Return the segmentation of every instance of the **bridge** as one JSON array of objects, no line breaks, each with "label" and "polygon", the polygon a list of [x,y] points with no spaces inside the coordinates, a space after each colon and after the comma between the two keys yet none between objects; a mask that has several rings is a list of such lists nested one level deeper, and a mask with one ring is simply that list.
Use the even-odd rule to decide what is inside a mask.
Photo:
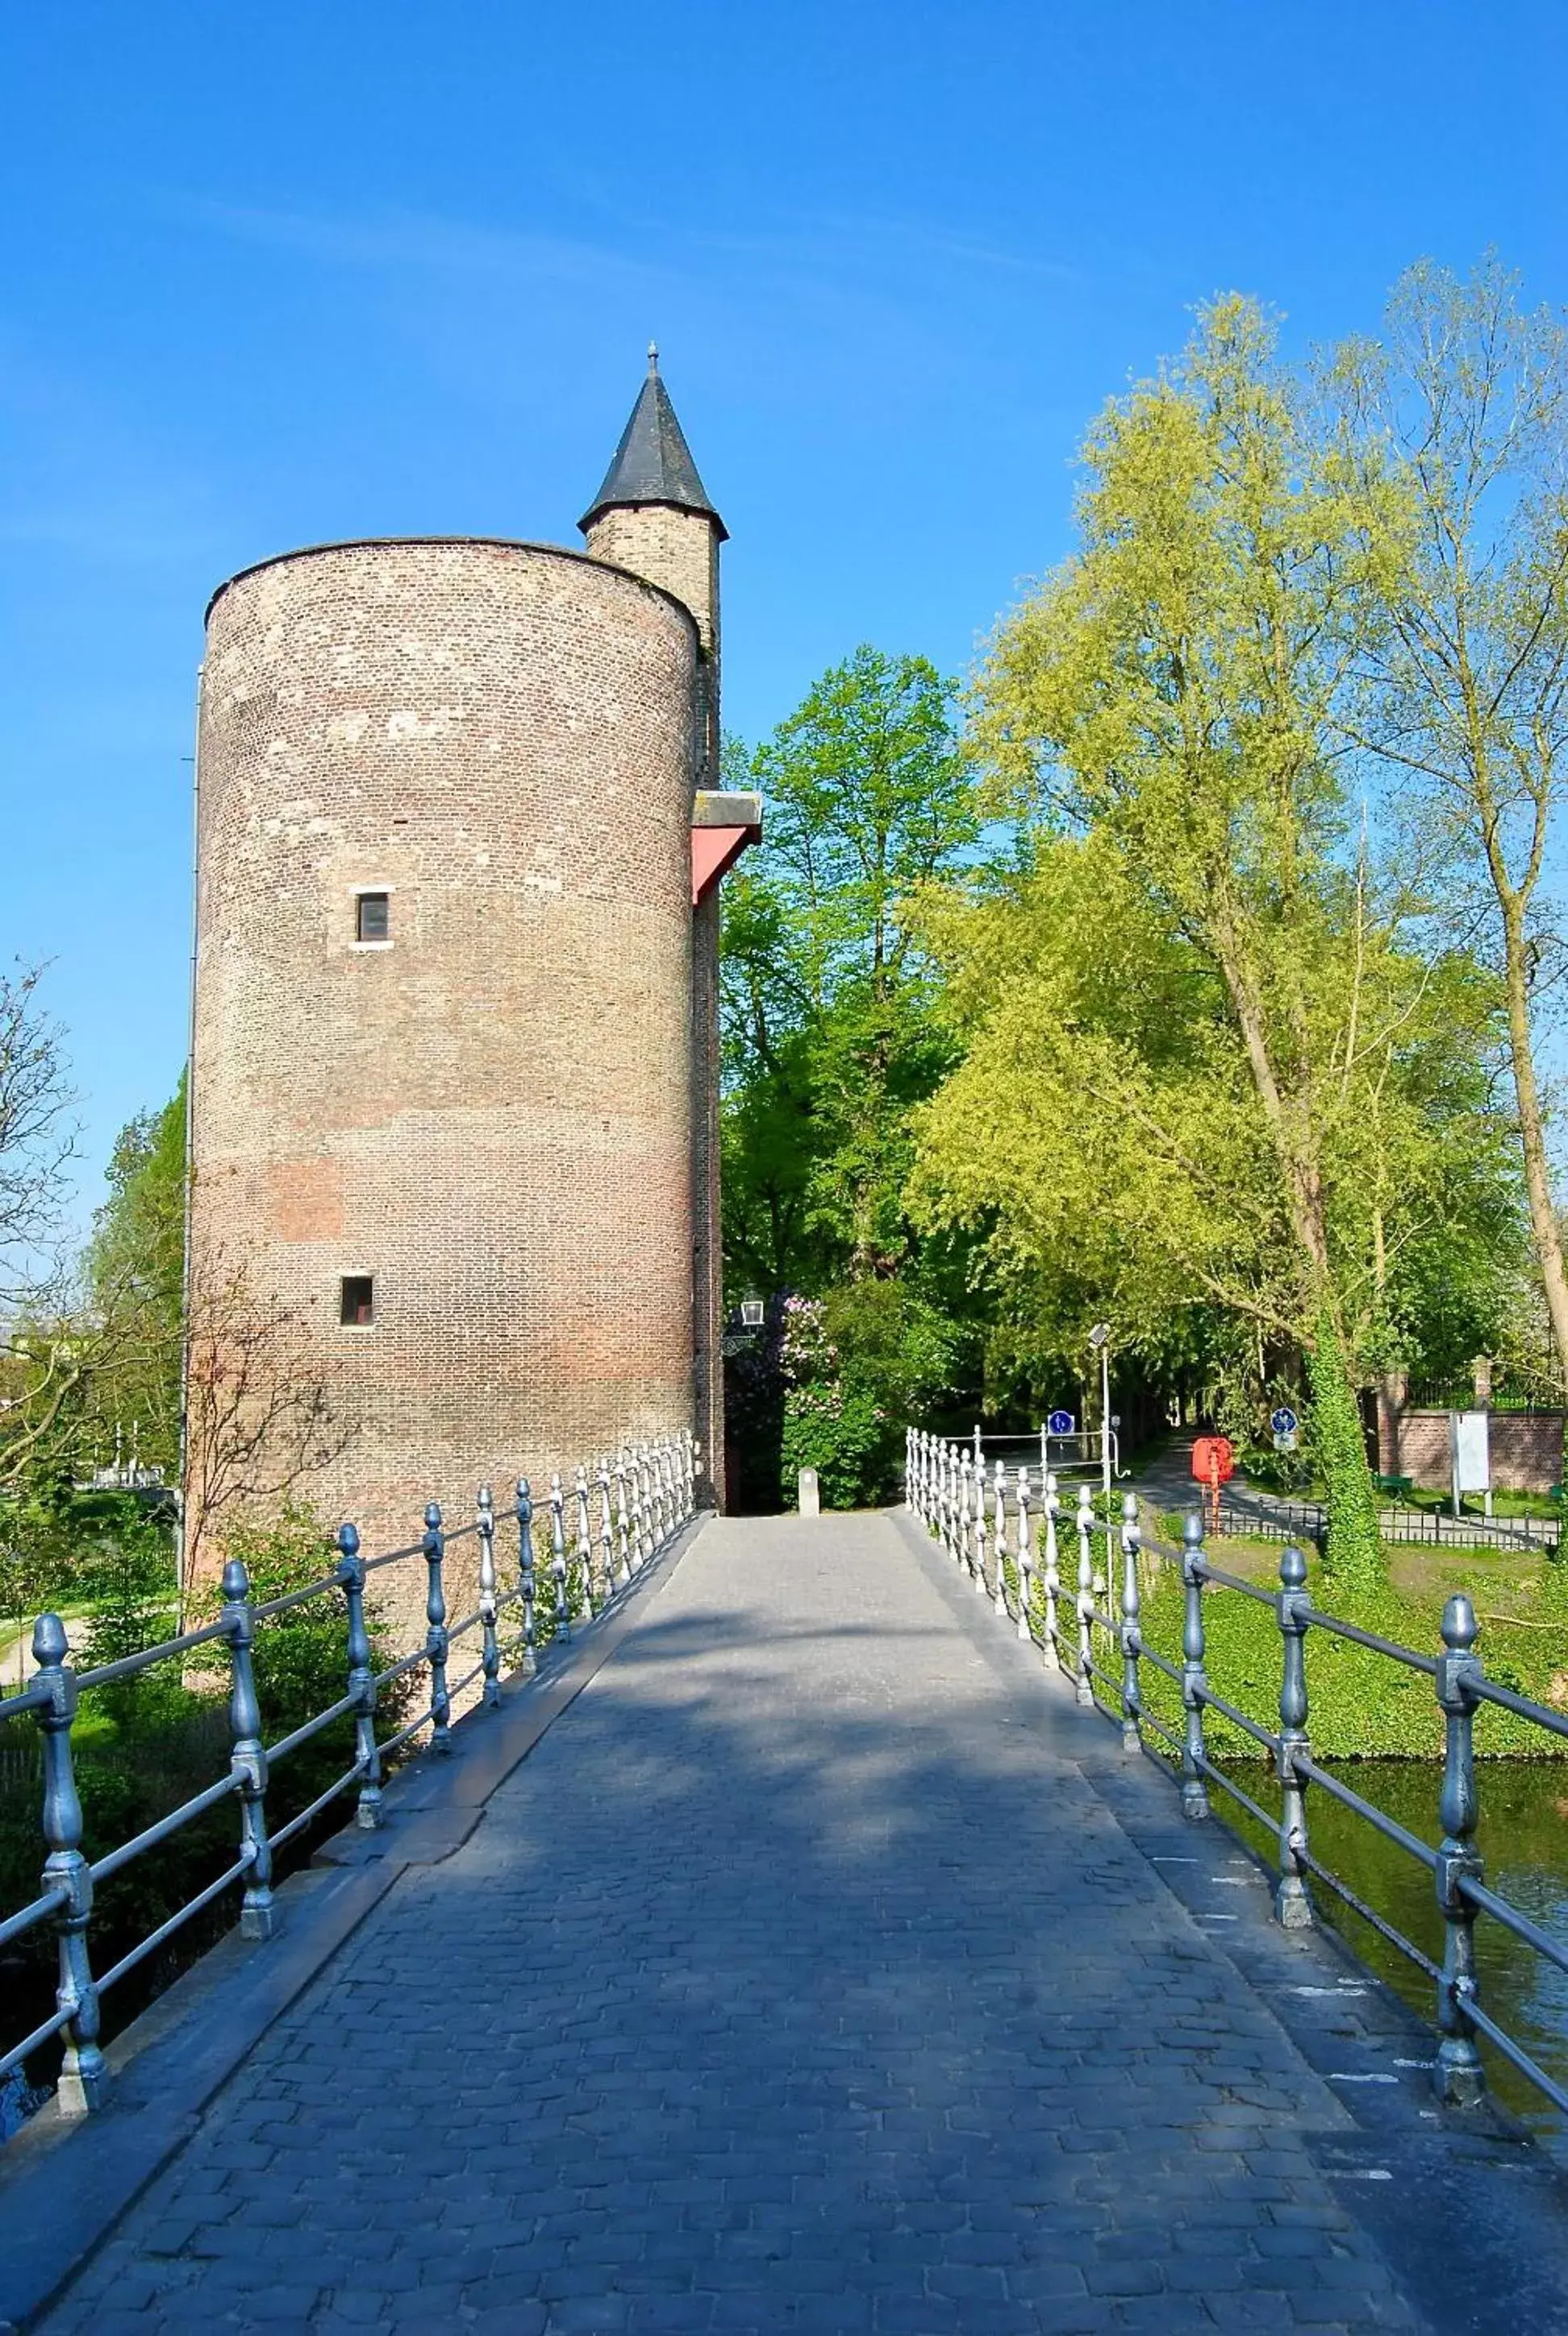
[{"label": "bridge", "polygon": [[521,1502],[521,1568],[497,1564],[495,1504],[480,1504],[481,1609],[447,1624],[439,1516],[399,1560],[427,1569],[432,1615],[406,1763],[388,1769],[355,1621],[370,1562],[348,1541],[321,1594],[347,1601],[358,1821],[274,1888],[248,1647],[268,1618],[237,1578],[208,1644],[227,1634],[247,1920],[95,2058],[96,2002],[70,1803],[64,1650],[41,1623],[34,1703],[51,1732],[45,1921],[61,1930],[67,2066],[60,2097],[0,2152],[0,2318],[56,2336],[158,2336],[175,2330],[576,2331],[807,2330],[923,2336],[1001,2331],[1568,2328],[1568,2201],[1553,2158],[1483,2100],[1449,2107],[1434,2089],[1435,2036],[1320,1927],[1276,1921],[1277,1878],[1192,1798],[1146,1751],[1136,1678],[1136,1529],[1119,1616],[1106,1611],[1090,1560],[1063,1591],[1055,1539],[1031,1531],[1027,1475],[996,1512],[930,1439],[911,1445],[911,1508],[892,1514],[729,1520],[692,1515],[690,1454],[618,1456],[591,1516],[592,1483]]}]

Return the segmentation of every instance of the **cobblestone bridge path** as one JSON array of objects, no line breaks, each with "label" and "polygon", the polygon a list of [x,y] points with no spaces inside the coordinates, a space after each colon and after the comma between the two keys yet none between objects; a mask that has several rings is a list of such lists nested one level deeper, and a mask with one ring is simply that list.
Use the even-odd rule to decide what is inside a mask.
[{"label": "cobblestone bridge path", "polygon": [[545,2331],[807,2330],[915,2336],[998,2331],[1546,2329],[1566,2324],[1557,2178],[1534,2148],[1449,2129],[1430,2108],[1427,2036],[1330,1942],[1271,1928],[1265,1876],[1222,1825],[1183,1825],[1171,1784],[1073,1700],[902,1516],[712,1522],[645,1591],[613,1655],[496,1790],[462,1847],[404,1874],[260,2041],[42,2324],[54,2336],[151,2336],[172,2330]]}]

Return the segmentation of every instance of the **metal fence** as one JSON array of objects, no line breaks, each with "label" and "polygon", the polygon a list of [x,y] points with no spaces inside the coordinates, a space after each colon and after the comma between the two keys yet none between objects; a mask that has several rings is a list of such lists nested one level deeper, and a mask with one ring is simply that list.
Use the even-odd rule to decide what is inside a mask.
[{"label": "metal fence", "polygon": [[[32,1634],[35,1675],[24,1689],[0,1700],[0,1724],[33,1718],[43,1735],[41,1835],[45,1849],[39,1895],[0,1922],[0,1949],[42,1924],[57,1937],[58,1977],[54,2013],[0,2055],[1,2080],[55,2035],[65,2047],[57,2099],[67,2114],[96,2109],[105,2095],[100,1999],[223,1893],[239,1886],[241,1933],[263,1941],[275,1931],[272,1882],[276,1854],[355,1786],[358,1825],[381,1825],[385,1770],[428,1728],[432,1751],[450,1752],[453,1701],[477,1684],[482,1706],[497,1705],[503,1668],[532,1674],[541,1638],[570,1638],[574,1620],[593,1618],[695,1514],[699,1448],[690,1435],[624,1448],[567,1483],[553,1474],[548,1499],[536,1504],[527,1478],[518,1480],[510,1520],[516,1535],[516,1586],[498,1588],[495,1507],[491,1487],[480,1487],[474,1521],[449,1533],[438,1504],[429,1504],[419,1541],[367,1559],[352,1523],[338,1529],[336,1564],[318,1581],[265,1603],[252,1603],[246,1566],[233,1559],[224,1569],[219,1618],[144,1650],[79,1673],[69,1665],[65,1625],[54,1612],[39,1616]],[[227,1658],[229,1755],[226,1772],[167,1815],[91,1863],[83,1854],[83,1815],[71,1736],[82,1692],[139,1678],[160,1666],[212,1660]],[[238,1803],[237,1854],[228,1867],[101,1975],[91,1965],[91,1928],[94,1886],[229,1799]],[[258,1626],[321,1601],[339,1606],[344,1624],[345,1694],[276,1742],[265,1744],[252,1660]],[[425,1565],[425,1640],[376,1672],[365,1605],[367,1579],[412,1560]],[[267,1799],[270,1770],[337,1722],[353,1720],[353,1763],[304,1808],[269,1833]],[[478,1540],[478,1605],[460,1621],[449,1623],[443,1572],[448,1548],[469,1536]],[[377,1711],[392,1687],[424,1671],[428,1693],[415,1717],[381,1737]],[[449,1677],[453,1650],[477,1631],[479,1653],[459,1678]],[[500,1617],[515,1609],[521,1627],[506,1644]]]},{"label": "metal fence", "polygon": [[[1273,1909],[1283,1928],[1307,1928],[1315,1921],[1307,1876],[1325,1884],[1434,1983],[1440,2038],[1434,2080],[1441,2100],[1462,2107],[1479,2102],[1486,2088],[1476,2038],[1485,2038],[1557,2107],[1568,2114],[1568,2094],[1486,2010],[1479,2000],[1474,1932],[1483,1913],[1560,1971],[1568,1972],[1568,1949],[1487,1885],[1475,1839],[1479,1813],[1473,1737],[1476,1709],[1493,1705],[1559,1739],[1568,1739],[1568,1717],[1488,1679],[1475,1645],[1479,1628],[1470,1598],[1459,1592],[1446,1601],[1439,1654],[1414,1650],[1320,1610],[1306,1592],[1307,1560],[1294,1544],[1281,1550],[1277,1591],[1216,1567],[1204,1553],[1203,1517],[1186,1516],[1180,1552],[1143,1541],[1135,1494],[1125,1494],[1119,1527],[1096,1516],[1086,1485],[1068,1526],[1076,1542],[1076,1582],[1065,1590],[1060,1572],[1060,1504],[1054,1475],[1032,1484],[1029,1468],[978,1470],[967,1447],[911,1429],[906,1441],[907,1504],[1003,1621],[1040,1649],[1047,1667],[1072,1679],[1078,1703],[1115,1720],[1128,1751],[1159,1739],[1178,1765],[1183,1811],[1195,1820],[1210,1815],[1209,1787],[1218,1786],[1276,1840],[1279,1869]],[[1311,1757],[1306,1644],[1317,1630],[1432,1679],[1446,1743],[1437,1808],[1442,1841],[1435,1850]],[[1306,1796],[1310,1786],[1326,1793],[1432,1874],[1445,1932],[1439,1965],[1321,1863],[1310,1848]],[[1277,1729],[1263,1727],[1212,1687],[1206,1671],[1206,1598],[1220,1590],[1271,1609],[1281,1646]],[[1217,1711],[1271,1757],[1281,1791],[1280,1814],[1268,1813],[1206,1750],[1204,1714]],[[1140,1626],[1144,1571],[1149,1558],[1179,1568],[1183,1594],[1183,1660],[1178,1666],[1144,1644]],[[1184,1727],[1178,1737],[1145,1708],[1142,1665],[1159,1671],[1181,1696]],[[1096,1630],[1114,1648],[1120,1668],[1107,1671],[1096,1657]],[[1119,1612],[1107,1610],[1120,1556]],[[1095,1535],[1102,1536],[1103,1571],[1095,1568]]]},{"label": "metal fence", "polygon": [[[1563,1533],[1559,1518],[1489,1519],[1467,1514],[1458,1519],[1434,1508],[1393,1507],[1378,1510],[1379,1534],[1384,1541],[1451,1549],[1511,1548],[1552,1552],[1559,1548]],[[1320,1545],[1328,1531],[1327,1511],[1318,1503],[1242,1505],[1222,1499],[1218,1510],[1214,1538],[1309,1543]]]}]

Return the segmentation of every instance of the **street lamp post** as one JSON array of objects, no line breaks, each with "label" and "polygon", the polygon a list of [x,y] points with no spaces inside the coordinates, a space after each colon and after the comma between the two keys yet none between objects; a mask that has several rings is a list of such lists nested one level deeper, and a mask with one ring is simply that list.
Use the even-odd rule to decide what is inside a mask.
[{"label": "street lamp post", "polygon": [[1102,1413],[1100,1426],[1104,1513],[1108,1524],[1111,1514],[1110,1502],[1112,1488],[1111,1430],[1109,1406],[1108,1349],[1110,1329],[1106,1323],[1098,1323],[1092,1329],[1087,1342],[1099,1358],[1101,1373]]}]

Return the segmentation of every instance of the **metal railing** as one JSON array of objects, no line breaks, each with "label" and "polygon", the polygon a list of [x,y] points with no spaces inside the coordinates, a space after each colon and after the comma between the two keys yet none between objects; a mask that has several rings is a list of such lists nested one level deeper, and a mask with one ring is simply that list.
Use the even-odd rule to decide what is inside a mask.
[{"label": "metal railing", "polygon": [[[1474,1927],[1483,1913],[1561,1971],[1568,1972],[1568,1949],[1487,1885],[1475,1838],[1480,1814],[1473,1744],[1475,1711],[1490,1704],[1559,1739],[1568,1738],[1568,1716],[1485,1678],[1473,1603],[1463,1592],[1447,1599],[1441,1625],[1442,1651],[1425,1654],[1320,1610],[1306,1592],[1307,1558],[1292,1544],[1281,1550],[1277,1591],[1213,1565],[1204,1553],[1202,1515],[1185,1516],[1180,1552],[1143,1539],[1135,1494],[1125,1494],[1119,1526],[1096,1515],[1086,1485],[1070,1524],[1076,1542],[1076,1584],[1065,1592],[1059,1562],[1060,1506],[1055,1476],[1047,1475],[1035,1493],[1028,1468],[977,1470],[966,1446],[910,1429],[906,1455],[907,1504],[997,1612],[1075,1683],[1077,1702],[1117,1722],[1127,1751],[1160,1742],[1178,1770],[1183,1812],[1195,1821],[1210,1815],[1209,1786],[1219,1786],[1276,1841],[1275,1917],[1285,1929],[1310,1928],[1316,1919],[1307,1878],[1320,1881],[1434,1983],[1439,2039],[1434,2086],[1445,2104],[1468,2107],[1483,2098],[1486,2084],[1476,2038],[1483,2037],[1561,2112],[1568,2113],[1568,2093],[1484,2007],[1479,1999]],[[1312,1757],[1305,1643],[1313,1630],[1352,1643],[1393,1664],[1430,1677],[1445,1726],[1445,1756],[1437,1808],[1442,1840],[1434,1849]],[[1308,1824],[1308,1788],[1322,1791],[1432,1874],[1445,1943],[1439,1964],[1312,1854]],[[1279,1728],[1265,1728],[1215,1689],[1206,1673],[1205,1594],[1219,1589],[1271,1609],[1281,1638]],[[1281,1806],[1271,1815],[1208,1753],[1203,1716],[1213,1710],[1253,1740],[1272,1763]],[[1178,1567],[1183,1588],[1182,1662],[1178,1665],[1145,1644],[1140,1626],[1146,1557]],[[1141,1673],[1148,1663],[1180,1694],[1183,1725],[1179,1737],[1145,1707]],[[1108,1636],[1120,1659],[1118,1677],[1096,1660],[1096,1630]],[[1107,1611],[1115,1552],[1120,1556],[1119,1612]],[[1104,1572],[1094,1565],[1095,1535],[1104,1538]]]},{"label": "metal railing", "polygon": [[[265,1603],[252,1603],[247,1568],[236,1558],[223,1568],[219,1617],[146,1650],[79,1673],[70,1666],[65,1625],[53,1611],[38,1617],[31,1639],[36,1671],[25,1689],[0,1700],[0,1724],[33,1717],[43,1735],[41,1832],[45,1852],[38,1895],[0,1921],[0,1949],[44,1924],[57,1938],[58,1976],[54,2012],[0,2055],[0,2080],[56,2035],[64,2045],[57,2102],[69,2114],[98,2108],[106,2091],[99,2005],[104,1994],[229,1889],[242,1884],[239,1925],[243,1936],[270,1939],[276,1925],[272,1883],[276,1854],[356,1786],[356,1824],[370,1830],[382,1825],[385,1769],[428,1728],[431,1750],[450,1752],[453,1702],[478,1684],[482,1707],[497,1705],[503,1667],[532,1675],[541,1637],[570,1640],[575,1619],[592,1619],[694,1515],[700,1447],[686,1435],[624,1448],[566,1483],[554,1473],[547,1500],[536,1504],[527,1478],[518,1480],[511,1514],[516,1535],[516,1586],[498,1588],[492,1489],[481,1486],[473,1522],[449,1532],[438,1504],[428,1504],[419,1541],[366,1559],[352,1523],[338,1529],[336,1564],[317,1581]],[[132,1679],[170,1662],[184,1669],[207,1648],[228,1657],[229,1771],[137,1834],[90,1862],[81,1849],[85,1822],[72,1750],[81,1693]],[[237,1854],[225,1869],[102,1973],[93,1971],[89,1947],[95,1886],[229,1799],[238,1803]],[[252,1659],[258,1626],[324,1600],[340,1600],[345,1625],[345,1694],[274,1743],[266,1744]],[[365,1604],[368,1578],[412,1559],[424,1563],[426,1633],[423,1644],[376,1671]],[[339,1721],[353,1719],[355,1756],[348,1767],[277,1831],[268,1831],[267,1795],[272,1768]],[[453,1543],[478,1540],[478,1604],[459,1621],[448,1622],[444,1565]],[[416,1716],[383,1737],[376,1715],[391,1687],[424,1669],[429,1692]],[[479,1654],[458,1679],[449,1677],[452,1649],[477,1630]],[[515,1609],[521,1623],[514,1640],[503,1644],[499,1621]],[[541,1574],[550,1584],[541,1616]]]},{"label": "metal railing", "polygon": [[[1554,1517],[1488,1518],[1467,1512],[1458,1519],[1437,1508],[1378,1507],[1379,1536],[1386,1541],[1453,1549],[1514,1548],[1552,1552],[1561,1545],[1562,1525]],[[1214,1538],[1320,1542],[1327,1533],[1328,1513],[1320,1503],[1279,1501],[1242,1503],[1221,1497]]]}]

